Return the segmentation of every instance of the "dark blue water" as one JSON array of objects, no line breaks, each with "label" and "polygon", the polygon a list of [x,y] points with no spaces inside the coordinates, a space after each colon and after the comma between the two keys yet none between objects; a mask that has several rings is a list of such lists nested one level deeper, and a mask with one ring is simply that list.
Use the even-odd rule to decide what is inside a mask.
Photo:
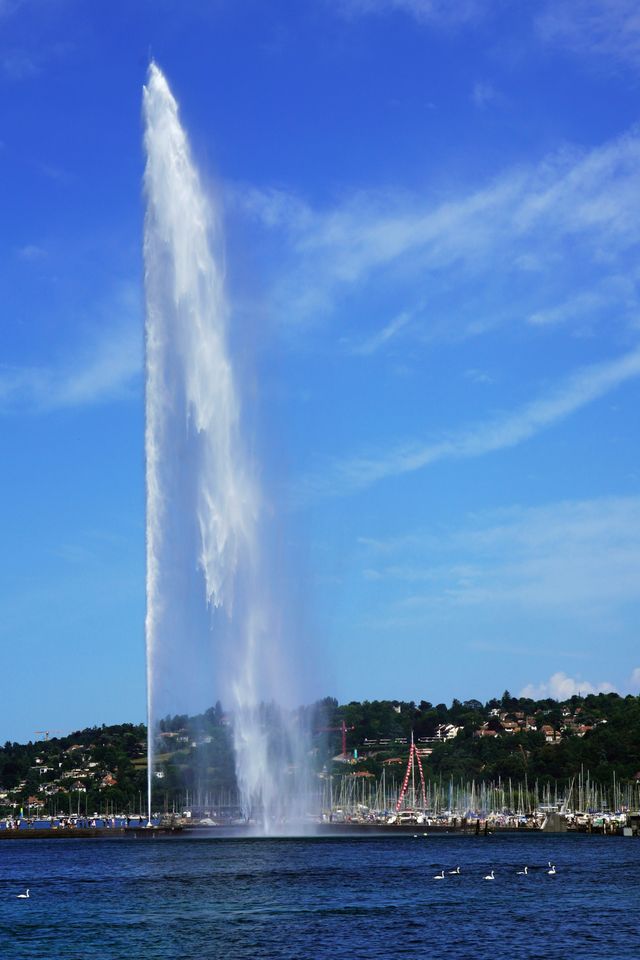
[{"label": "dark blue water", "polygon": [[[189,960],[198,958],[304,960],[443,958],[450,960],[605,960],[637,960],[640,956],[640,841],[636,839],[537,835],[521,836],[289,840],[213,839],[0,841],[0,959],[5,960],[121,960]],[[460,865],[461,875],[434,882],[434,874]],[[547,860],[557,864],[557,876],[547,876]],[[516,874],[526,863],[531,871],[527,878]],[[493,867],[495,883],[481,879]],[[15,899],[28,886],[31,899]]]}]

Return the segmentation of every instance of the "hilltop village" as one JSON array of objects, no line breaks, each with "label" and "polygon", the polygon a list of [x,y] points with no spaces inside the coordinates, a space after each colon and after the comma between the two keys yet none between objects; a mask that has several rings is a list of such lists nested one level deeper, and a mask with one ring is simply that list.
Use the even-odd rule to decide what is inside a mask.
[{"label": "hilltop village", "polygon": [[[506,691],[500,699],[453,701],[451,705],[392,701],[352,702],[341,706],[331,697],[298,711],[298,721],[308,731],[310,756],[317,776],[376,782],[385,777],[388,784],[400,781],[407,763],[412,737],[428,782],[525,783],[549,790],[579,777],[603,788],[633,789],[640,784],[640,698],[609,693],[572,698],[564,702],[515,698]],[[0,749],[0,816],[67,815],[142,811],[146,789],[147,746],[145,725],[124,724],[84,729],[60,738],[44,730],[29,744],[7,743]],[[158,732],[154,789],[159,808],[172,809],[205,804],[232,807],[237,795],[229,718],[220,704],[194,717],[183,715],[164,718]],[[265,723],[270,723],[269,708],[265,708]]]}]

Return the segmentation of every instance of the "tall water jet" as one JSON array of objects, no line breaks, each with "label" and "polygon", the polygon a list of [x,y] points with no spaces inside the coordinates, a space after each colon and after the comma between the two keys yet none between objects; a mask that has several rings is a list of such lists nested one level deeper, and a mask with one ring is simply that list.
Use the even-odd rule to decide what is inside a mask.
[{"label": "tall water jet", "polygon": [[[281,711],[266,724],[261,701],[280,699],[283,671],[277,641],[278,625],[265,576],[260,533],[261,495],[243,441],[239,393],[229,345],[229,312],[224,293],[222,258],[217,250],[219,213],[203,189],[178,113],[178,106],[160,69],[151,63],[143,97],[146,161],[144,184],[147,203],[144,234],[146,310],[146,615],[148,746],[148,808],[151,813],[155,734],[160,711],[179,698],[183,709],[191,697],[212,695],[215,688],[232,708],[237,778],[246,815],[259,815],[265,828],[283,816],[302,795],[300,780],[306,770],[304,741]],[[282,791],[282,765],[294,771],[294,787]]]}]

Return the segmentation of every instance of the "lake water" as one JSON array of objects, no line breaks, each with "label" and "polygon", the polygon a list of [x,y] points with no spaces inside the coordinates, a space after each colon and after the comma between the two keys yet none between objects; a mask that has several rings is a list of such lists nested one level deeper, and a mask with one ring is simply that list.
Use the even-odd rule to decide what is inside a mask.
[{"label": "lake water", "polygon": [[[454,960],[556,960],[635,960],[640,957],[640,840],[539,834],[480,837],[294,839],[209,839],[0,841],[0,957],[4,960],[189,960],[198,958],[291,960],[428,958]],[[461,875],[434,882],[433,875],[459,866]],[[549,859],[557,865],[557,875],[547,875]],[[30,900],[15,898],[29,886]],[[481,879],[494,868],[495,882]],[[527,864],[529,876],[516,875]]]}]

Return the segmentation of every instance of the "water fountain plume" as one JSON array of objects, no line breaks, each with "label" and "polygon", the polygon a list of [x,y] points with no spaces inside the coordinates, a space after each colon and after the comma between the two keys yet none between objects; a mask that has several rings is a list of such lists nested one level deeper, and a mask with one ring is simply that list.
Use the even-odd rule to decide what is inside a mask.
[{"label": "water fountain plume", "polygon": [[[233,711],[237,778],[245,812],[259,816],[265,828],[284,815],[283,795],[288,809],[295,805],[306,766],[305,736],[294,729],[287,713],[274,708],[267,719],[260,702],[280,699],[284,671],[278,640],[278,629],[263,562],[260,519],[263,509],[254,471],[244,448],[238,385],[229,343],[229,317],[219,245],[218,212],[202,186],[178,113],[178,106],[160,69],[152,62],[143,95],[146,161],[144,184],[147,205],[144,232],[146,311],[146,606],[148,741],[148,805],[151,812],[155,732],[161,709],[178,690],[183,696],[207,682],[199,663],[213,662],[218,689]],[[295,771],[295,787],[282,793],[283,767]]]}]

